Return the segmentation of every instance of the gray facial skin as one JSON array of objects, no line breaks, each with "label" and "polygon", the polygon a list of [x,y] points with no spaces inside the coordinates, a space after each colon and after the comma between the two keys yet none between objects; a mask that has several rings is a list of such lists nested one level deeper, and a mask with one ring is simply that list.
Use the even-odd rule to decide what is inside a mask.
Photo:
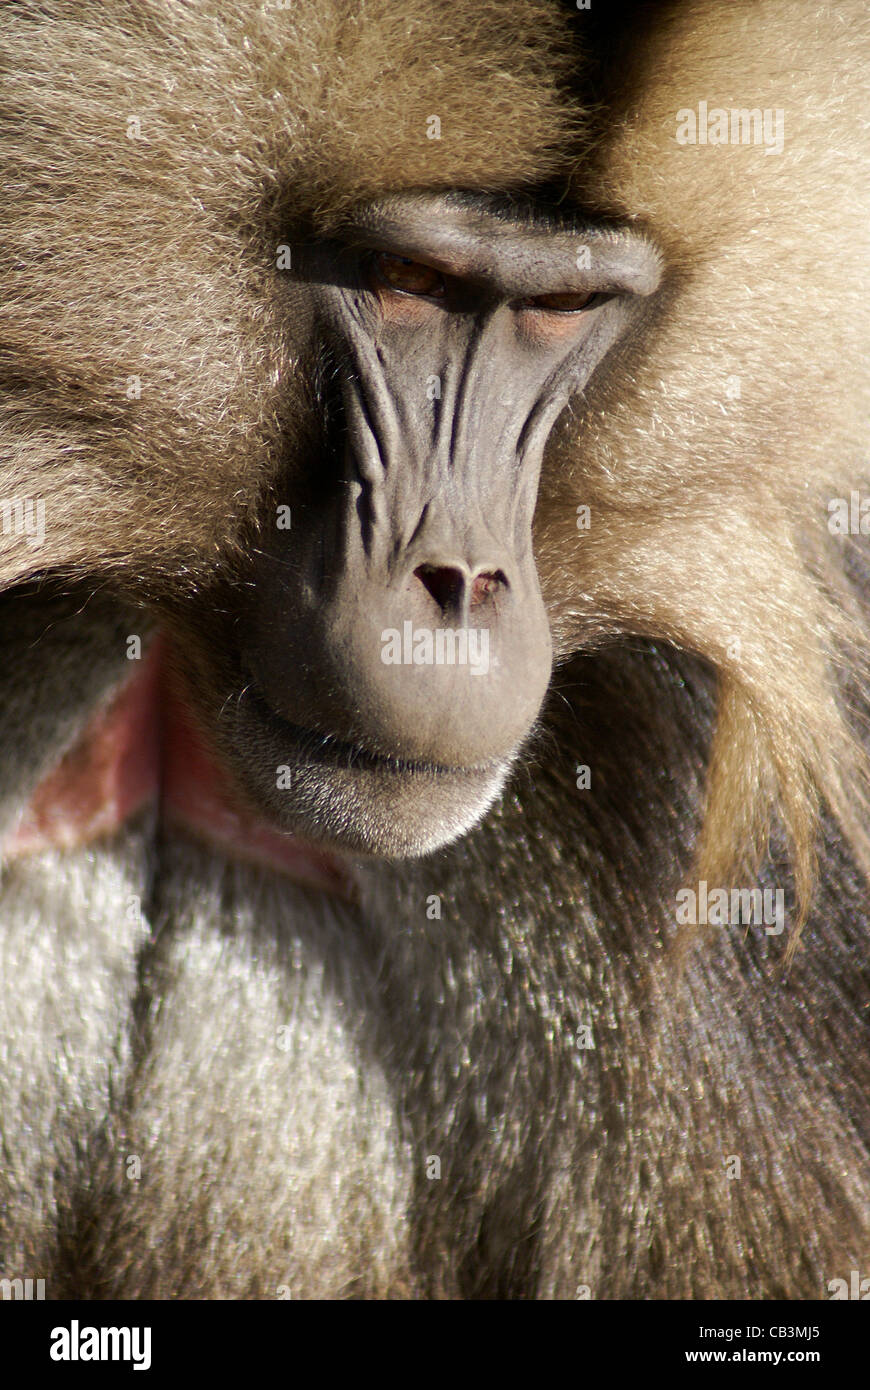
[{"label": "gray facial skin", "polygon": [[623,232],[561,230],[498,213],[479,198],[400,197],[360,210],[337,240],[301,249],[296,294],[336,365],[343,414],[332,443],[341,476],[289,535],[277,531],[257,563],[255,605],[241,651],[250,686],[236,718],[255,722],[266,768],[289,763],[293,785],[278,797],[249,761],[237,773],[284,825],[357,850],[393,854],[420,853],[462,833],[490,804],[538,714],[551,674],[551,641],[532,550],[532,524],[544,447],[561,411],[631,324],[638,305],[660,282],[659,256],[643,237]]}]

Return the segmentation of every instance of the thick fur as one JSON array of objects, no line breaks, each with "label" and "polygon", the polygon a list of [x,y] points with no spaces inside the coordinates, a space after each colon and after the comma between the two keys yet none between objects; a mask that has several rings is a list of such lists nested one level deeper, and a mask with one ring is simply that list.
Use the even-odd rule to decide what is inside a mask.
[{"label": "thick fur", "polygon": [[[292,8],[86,4],[11,4],[2,17],[2,148],[9,165],[0,308],[0,495],[46,499],[45,545],[0,536],[3,767],[0,814],[7,821],[126,666],[123,639],[243,564],[264,494],[293,482],[307,460],[307,397],[292,368],[299,335],[270,266],[288,229],[330,230],[353,202],[401,187],[527,190],[563,173],[579,215],[638,220],[664,250],[666,285],[639,338],[615,355],[560,429],[545,470],[537,527],[539,566],[562,662],[538,734],[499,805],[467,839],[418,865],[368,866],[359,904],[324,903],[283,881],[137,824],[98,849],[8,864],[0,881],[2,1274],[47,1278],[51,1296],[365,1296],[824,1297],[828,1281],[870,1264],[870,1125],[864,755],[867,566],[863,552],[828,535],[826,500],[863,486],[868,419],[868,90],[870,26],[860,4],[808,6],[799,25],[787,0],[626,8],[586,33],[576,18],[577,63],[556,7],[538,3],[425,5],[296,3]],[[675,892],[698,874],[714,883],[786,887],[789,924],[808,919],[788,973],[785,935],[712,927],[676,961]],[[677,147],[675,112],[699,102],[785,109],[785,149]],[[576,531],[579,502],[592,505],[592,530]],[[428,115],[441,115],[442,141],[426,140]],[[576,764],[591,765],[592,787],[577,790]],[[126,116],[141,118],[141,140],[126,139]]]},{"label": "thick fur", "polygon": [[[60,0],[60,4],[14,4],[0,15],[0,141],[6,166],[0,320],[4,494],[43,497],[49,533],[37,559],[24,539],[0,552],[0,582],[36,565],[121,570],[130,579],[206,572],[221,564],[239,526],[304,429],[309,383],[294,376],[304,327],[295,322],[278,250],[291,236],[331,229],[348,206],[396,187],[520,189],[552,171],[573,116],[558,93],[569,69],[564,24],[549,0],[523,0],[508,26],[498,0],[443,9],[418,0],[400,7],[389,0],[303,0],[284,10],[269,5]],[[427,139],[427,117],[441,113],[442,139]],[[127,396],[131,376],[142,383],[138,400]],[[139,120],[140,138],[128,138],[128,119]]]}]

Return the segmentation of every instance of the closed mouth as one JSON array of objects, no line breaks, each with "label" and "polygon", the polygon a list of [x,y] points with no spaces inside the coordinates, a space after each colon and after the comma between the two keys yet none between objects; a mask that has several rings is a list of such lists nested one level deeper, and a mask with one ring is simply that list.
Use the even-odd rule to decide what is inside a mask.
[{"label": "closed mouth", "polygon": [[424,759],[410,759],[394,754],[385,754],[333,734],[309,729],[289,721],[277,712],[257,686],[250,682],[245,688],[244,703],[251,706],[261,723],[267,723],[281,739],[282,745],[291,742],[301,762],[348,771],[359,770],[404,777],[452,778],[495,774],[504,767],[502,759],[476,765],[451,766]]}]

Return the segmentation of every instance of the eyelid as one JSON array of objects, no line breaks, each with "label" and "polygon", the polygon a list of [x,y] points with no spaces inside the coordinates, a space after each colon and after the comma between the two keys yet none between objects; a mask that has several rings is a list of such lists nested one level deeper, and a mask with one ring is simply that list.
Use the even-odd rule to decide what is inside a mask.
[{"label": "eyelid", "polygon": [[[573,308],[562,308],[540,302],[552,297],[558,297],[559,293],[554,291],[553,295],[527,296],[514,302],[514,307],[519,310],[556,314],[566,316],[587,312],[591,309],[599,306],[609,296],[596,292],[590,292],[587,301]],[[575,297],[582,298],[582,293],[578,292]],[[565,292],[565,297],[569,297],[572,292]]]},{"label": "eyelid", "polygon": [[[448,288],[446,276],[441,271],[425,262],[396,253],[378,250],[372,252],[368,258],[369,272],[375,276],[382,286],[394,294],[400,294],[415,299],[439,300],[446,297]],[[404,264],[410,269],[416,267],[434,277],[435,282],[431,289],[421,290],[408,289],[393,283],[385,272],[384,262],[388,258],[398,265]]]}]

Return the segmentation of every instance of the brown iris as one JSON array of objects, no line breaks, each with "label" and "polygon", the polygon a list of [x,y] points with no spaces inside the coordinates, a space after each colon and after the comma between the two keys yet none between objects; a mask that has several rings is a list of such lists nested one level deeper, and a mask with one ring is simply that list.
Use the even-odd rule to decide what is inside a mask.
[{"label": "brown iris", "polygon": [[391,289],[406,294],[432,298],[443,297],[445,293],[445,283],[441,274],[430,266],[412,259],[381,251],[374,259],[374,266],[378,279]]}]

